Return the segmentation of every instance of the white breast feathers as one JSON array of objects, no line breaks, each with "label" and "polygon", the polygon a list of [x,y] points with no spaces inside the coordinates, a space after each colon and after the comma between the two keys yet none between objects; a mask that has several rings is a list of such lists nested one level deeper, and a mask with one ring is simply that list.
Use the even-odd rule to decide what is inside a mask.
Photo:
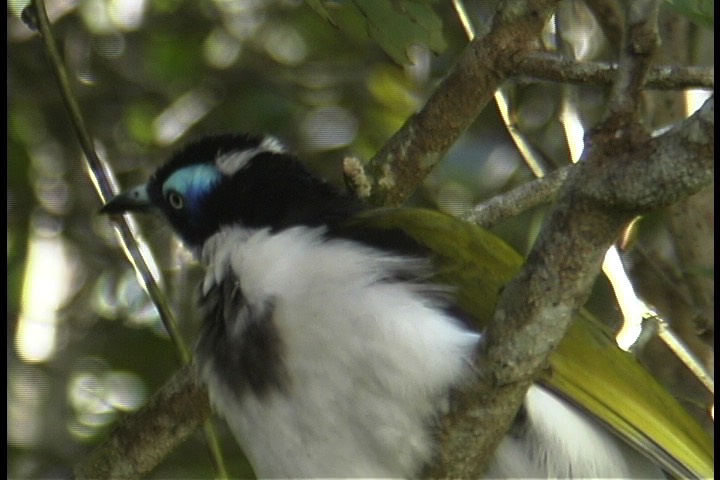
[{"label": "white breast feathers", "polygon": [[[209,266],[202,291],[208,298],[220,293],[243,300],[228,303],[227,299],[211,301],[216,318],[205,320],[223,323],[225,343],[212,344],[216,335],[206,331],[203,351],[216,360],[204,360],[198,354],[202,378],[207,382],[214,407],[224,416],[259,477],[407,477],[415,475],[432,456],[431,426],[438,410],[446,403],[449,389],[468,373],[470,356],[480,336],[464,329],[444,309],[443,290],[420,282],[430,271],[423,260],[387,254],[348,240],[327,239],[322,228],[295,227],[272,234],[268,230],[250,231],[239,228],[224,230],[211,239],[203,250],[203,261]],[[264,351],[250,346],[251,354],[235,355],[234,345],[248,345],[247,336],[266,346]],[[238,342],[227,343],[228,335]],[[222,361],[237,366],[229,369]]]}]

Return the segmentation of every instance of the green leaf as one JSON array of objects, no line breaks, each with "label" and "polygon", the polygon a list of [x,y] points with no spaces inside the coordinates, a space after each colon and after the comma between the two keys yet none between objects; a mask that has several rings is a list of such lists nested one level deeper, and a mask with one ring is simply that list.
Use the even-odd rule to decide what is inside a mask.
[{"label": "green leaf", "polygon": [[355,0],[328,3],[321,0],[307,0],[308,5],[326,20],[344,30],[351,30],[351,24],[361,22],[369,36],[398,64],[410,64],[411,60],[407,52],[412,45],[424,45],[437,54],[447,47],[442,31],[442,21],[430,5],[436,0]]},{"label": "green leaf", "polygon": [[322,0],[306,0],[306,3],[314,10],[325,20],[335,25],[335,23],[331,14],[324,4]]},{"label": "green leaf", "polygon": [[714,30],[714,0],[666,0],[666,2],[669,6],[682,15],[688,18],[692,21],[700,25]]}]

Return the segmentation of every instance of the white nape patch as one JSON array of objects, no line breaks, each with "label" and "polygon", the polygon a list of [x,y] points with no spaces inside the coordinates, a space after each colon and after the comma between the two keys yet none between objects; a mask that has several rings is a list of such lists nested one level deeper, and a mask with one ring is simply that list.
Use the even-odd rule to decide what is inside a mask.
[{"label": "white nape patch", "polygon": [[237,227],[221,231],[207,242],[201,257],[208,268],[203,287],[206,291],[229,271],[236,275],[247,304],[263,304],[266,299],[273,298],[272,322],[282,344],[282,361],[290,379],[288,390],[259,397],[249,392],[240,398],[225,388],[214,370],[207,369],[200,374],[207,383],[213,405],[226,420],[260,478],[339,477],[393,478],[414,476],[432,456],[431,424],[435,414],[447,399],[448,389],[470,374],[469,361],[480,336],[464,329],[417,285],[381,281],[415,259],[385,253],[348,240],[326,239],[323,228],[294,227],[275,233],[264,230],[251,231]]},{"label": "white nape patch", "polygon": [[221,172],[226,175],[232,175],[248,164],[249,161],[257,155],[263,153],[277,153],[275,154],[285,153],[285,150],[280,141],[271,136],[265,136],[258,146],[248,149],[235,151],[221,155],[216,158],[216,165]]},{"label": "white nape patch", "polygon": [[657,466],[617,438],[601,425],[539,385],[533,385],[528,391],[524,404],[527,412],[526,431],[516,436],[508,435],[503,439],[488,469],[487,477],[503,478],[666,478]]},{"label": "white nape patch", "polygon": [[287,152],[285,148],[280,140],[272,136],[266,135],[261,142],[260,147],[269,152],[280,154]]}]

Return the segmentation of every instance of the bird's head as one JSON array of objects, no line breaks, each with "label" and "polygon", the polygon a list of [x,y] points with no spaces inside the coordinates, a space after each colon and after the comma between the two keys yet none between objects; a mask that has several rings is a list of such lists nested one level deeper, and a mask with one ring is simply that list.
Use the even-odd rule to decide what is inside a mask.
[{"label": "bird's head", "polygon": [[311,175],[295,157],[285,151],[278,141],[271,137],[228,134],[205,137],[182,148],[157,170],[148,183],[137,186],[113,198],[101,209],[101,213],[116,214],[132,211],[160,210],[187,246],[197,248],[222,227],[239,224],[246,227],[279,229],[298,224],[314,225],[339,220],[358,208],[353,200],[341,194],[328,184]]}]

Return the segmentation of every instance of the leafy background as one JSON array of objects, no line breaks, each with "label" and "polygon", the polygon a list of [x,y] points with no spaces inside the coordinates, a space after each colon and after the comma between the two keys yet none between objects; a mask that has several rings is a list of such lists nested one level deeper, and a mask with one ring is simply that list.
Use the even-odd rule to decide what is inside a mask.
[{"label": "leafy background", "polygon": [[[416,111],[454,62],[467,40],[450,2],[327,1],[132,0],[48,1],[53,28],[72,76],[73,87],[101,156],[110,163],[122,187],[143,181],[180,143],[208,132],[234,131],[270,133],[280,138],[318,173],[341,185],[340,163],[345,154],[367,159]],[[177,369],[178,360],[153,308],[136,282],[107,219],[96,214],[100,204],[86,173],[80,151],[38,39],[18,18],[25,2],[8,2],[8,470],[9,478],[51,478],[68,476],[71,468],[124,415],[134,410]],[[533,178],[516,152],[494,108],[487,108],[409,202],[454,213]],[[513,120],[551,167],[568,163],[567,145],[558,116],[562,87],[552,83],[517,81],[510,90]],[[662,211],[641,220],[634,249],[625,256],[641,277],[648,297],[666,298],[676,318],[695,315],[678,289],[673,252]],[[158,219],[141,219],[140,228],[154,253],[167,291],[189,340],[198,325],[191,306],[197,269],[185,267],[190,260]],[[197,478],[212,475],[202,435],[198,433],[154,472],[153,478]],[[569,8],[577,26],[565,33],[582,59],[612,60],[606,40],[584,7],[577,1]],[[683,62],[713,65],[712,33],[665,8],[662,14],[684,25]],[[536,208],[493,229],[522,252],[528,251],[546,209]],[[701,388],[663,360],[664,379],[704,418]],[[576,99],[587,127],[601,115],[607,90],[600,87],[576,87]],[[607,284],[600,280],[590,305],[613,325],[619,314]],[[656,128],[668,123],[662,102],[678,93],[648,94],[648,121]],[[251,473],[219,421],[230,472],[241,477]],[[466,1],[470,16],[481,31],[494,7],[493,1]],[[549,30],[545,42],[552,48],[554,38]],[[711,269],[701,274],[712,281]]]}]

